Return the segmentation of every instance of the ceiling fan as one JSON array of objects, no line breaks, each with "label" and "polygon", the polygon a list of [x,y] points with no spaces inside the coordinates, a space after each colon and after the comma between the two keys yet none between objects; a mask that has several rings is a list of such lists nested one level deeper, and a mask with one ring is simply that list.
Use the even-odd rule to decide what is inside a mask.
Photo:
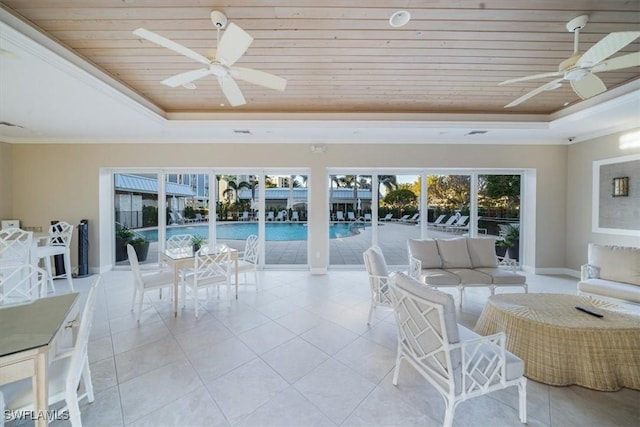
[{"label": "ceiling fan", "polygon": [[607,59],[640,36],[640,31],[614,32],[607,35],[589,49],[583,55],[578,52],[580,30],[584,28],[589,19],[588,15],[581,15],[571,20],[566,26],[567,30],[574,33],[574,51],[572,56],[561,62],[557,72],[543,73],[507,80],[498,84],[502,85],[548,77],[559,77],[535,89],[506,105],[505,108],[513,107],[544,91],[549,91],[561,87],[563,79],[569,81],[575,93],[582,99],[586,99],[606,91],[606,86],[595,73],[633,67],[640,66],[640,52],[619,56],[611,59]]},{"label": "ceiling fan", "polygon": [[[182,45],[143,28],[136,29],[133,33],[142,38],[199,62],[207,67],[178,74],[161,81],[165,85],[171,87],[183,86],[189,88],[194,88],[193,81],[211,75],[216,77],[225,96],[232,106],[245,105],[246,101],[235,79],[239,79],[254,84],[276,90],[283,91],[286,85],[286,79],[268,73],[253,69],[233,66],[242,56],[252,43],[253,39],[249,34],[235,24],[231,23],[227,26],[227,18],[223,13],[216,11],[211,11],[211,19],[217,31],[217,47],[210,57],[206,57]],[[220,30],[226,27],[224,34],[220,38]]]}]

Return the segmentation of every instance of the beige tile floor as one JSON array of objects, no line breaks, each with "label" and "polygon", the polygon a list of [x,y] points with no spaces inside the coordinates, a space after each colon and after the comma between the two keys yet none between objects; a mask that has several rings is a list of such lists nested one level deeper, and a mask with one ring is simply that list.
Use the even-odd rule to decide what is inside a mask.
[{"label": "beige tile floor", "polygon": [[[395,356],[396,332],[392,312],[379,308],[371,327],[367,326],[369,289],[364,271],[333,271],[323,276],[313,276],[301,271],[267,271],[259,273],[262,288],[257,294],[253,287],[241,288],[239,299],[229,307],[225,300],[211,300],[197,321],[191,303],[174,319],[171,306],[154,293],[148,295],[140,324],[130,311],[131,275],[128,271],[111,271],[103,275],[89,350],[96,401],[92,404],[81,402],[83,426],[147,426],[440,426],[443,420],[444,403],[438,394],[411,368],[404,363],[398,388],[390,384]],[[554,387],[528,381],[528,426],[640,426],[640,391],[625,389],[615,392],[599,392],[576,386]],[[455,426],[519,426],[516,390],[506,390],[464,402],[458,406],[454,420]],[[530,292],[574,293],[576,280],[568,277],[529,275]],[[470,289],[458,320],[473,328],[488,295],[487,289]],[[85,293],[92,278],[75,279],[76,288]],[[69,425],[66,421],[55,421],[54,426]]]}]

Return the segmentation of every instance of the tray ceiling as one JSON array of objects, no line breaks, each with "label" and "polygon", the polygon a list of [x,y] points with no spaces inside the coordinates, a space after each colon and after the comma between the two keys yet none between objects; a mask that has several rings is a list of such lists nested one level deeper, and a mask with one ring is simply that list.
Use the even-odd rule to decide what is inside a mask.
[{"label": "tray ceiling", "polygon": [[[142,96],[167,113],[351,113],[552,114],[579,100],[566,82],[561,88],[543,93],[513,109],[505,110],[504,105],[551,79],[536,80],[498,87],[500,81],[531,74],[556,71],[559,63],[571,55],[573,48],[573,34],[566,31],[565,23],[578,15],[589,14],[589,22],[580,35],[580,52],[584,51],[610,32],[640,30],[640,1],[558,1],[553,0],[417,1],[358,0],[354,1],[283,0],[185,1],[151,0],[2,0],[2,5]],[[202,54],[215,46],[216,33],[208,16],[213,9],[223,11],[230,21],[247,31],[255,40],[237,65],[266,71],[286,78],[288,82],[285,92],[277,92],[239,81],[248,105],[232,107],[227,104],[215,79],[211,76],[197,81],[195,90],[164,87],[159,81],[178,73],[199,68],[197,63],[135,36],[132,30],[142,27],[174,40]],[[640,78],[640,67],[598,74],[609,89],[614,88]],[[411,12],[411,21],[404,27],[392,28],[388,21],[392,13],[401,9]],[[636,41],[622,50],[621,54],[639,51],[640,44]]]}]

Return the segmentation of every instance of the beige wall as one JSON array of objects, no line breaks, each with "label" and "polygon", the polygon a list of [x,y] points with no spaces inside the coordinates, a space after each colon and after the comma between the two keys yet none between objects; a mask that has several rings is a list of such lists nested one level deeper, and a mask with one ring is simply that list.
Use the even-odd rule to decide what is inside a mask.
[{"label": "beige wall", "polygon": [[640,153],[640,148],[623,150],[618,147],[620,134],[615,134],[575,144],[568,147],[567,180],[568,195],[567,199],[566,262],[566,267],[577,271],[587,260],[587,247],[590,242],[596,243],[629,246],[640,246],[640,237],[598,233],[592,233],[592,217],[593,213],[592,202],[593,185],[592,180],[594,161],[602,160]]},{"label": "beige wall", "polygon": [[[90,267],[97,267],[100,259],[98,239],[98,177],[100,168],[135,167],[299,167],[310,168],[310,175],[312,198],[310,202],[310,241],[314,246],[311,253],[320,252],[321,258],[312,258],[312,267],[325,266],[327,250],[324,225],[327,219],[325,177],[327,167],[492,168],[532,168],[537,170],[536,241],[536,268],[565,267],[566,176],[567,146],[446,145],[413,145],[391,144],[382,145],[348,144],[331,144],[325,154],[312,154],[309,145],[295,144],[86,144],[80,145],[14,145],[12,158],[13,174],[13,215],[20,218],[26,226],[47,226],[52,219],[65,220],[75,225],[83,218],[89,219],[90,239]],[[72,252],[74,259],[77,251],[73,242]]]},{"label": "beige wall", "polygon": [[0,219],[12,219],[12,193],[12,151],[13,147],[11,144],[0,142]]}]

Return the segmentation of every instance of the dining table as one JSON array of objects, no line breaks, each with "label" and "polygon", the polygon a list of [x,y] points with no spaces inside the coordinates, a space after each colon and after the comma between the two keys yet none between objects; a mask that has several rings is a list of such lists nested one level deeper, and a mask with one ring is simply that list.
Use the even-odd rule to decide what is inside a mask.
[{"label": "dining table", "polygon": [[[180,270],[191,268],[194,266],[195,258],[195,253],[192,246],[184,246],[186,247],[170,248],[166,249],[160,254],[161,262],[165,263],[173,269],[174,277],[174,317],[177,317],[178,310],[179,278]],[[231,248],[226,248],[230,253],[230,260],[234,263],[235,281],[235,297],[238,298],[238,264],[239,254],[237,249]]]},{"label": "dining table", "polygon": [[37,427],[47,426],[49,418],[48,409],[48,378],[49,356],[54,354],[56,347],[64,335],[64,331],[73,324],[79,313],[79,293],[71,293],[62,295],[42,298],[32,301],[0,306],[0,386],[31,377],[34,394],[34,402],[35,410],[33,416]]}]

